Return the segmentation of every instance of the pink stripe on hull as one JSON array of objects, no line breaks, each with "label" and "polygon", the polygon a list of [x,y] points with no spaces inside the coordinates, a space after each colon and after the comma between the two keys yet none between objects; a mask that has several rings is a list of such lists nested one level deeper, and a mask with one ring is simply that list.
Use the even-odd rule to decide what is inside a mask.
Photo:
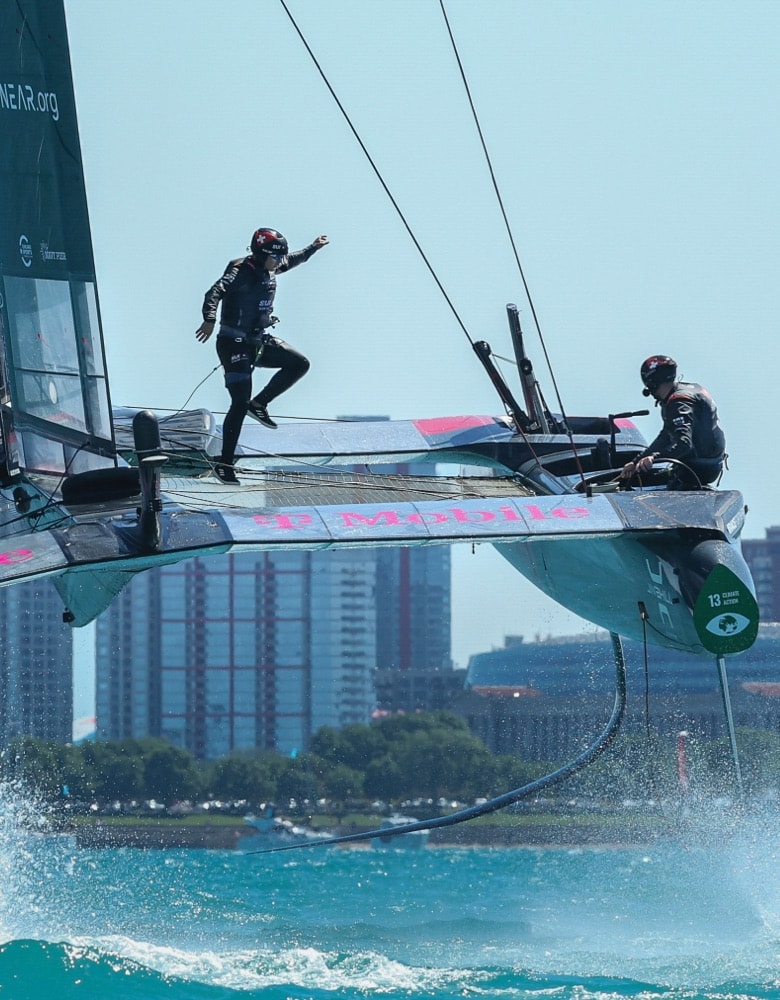
[{"label": "pink stripe on hull", "polygon": [[413,420],[413,424],[421,433],[433,435],[450,433],[476,427],[488,425],[495,422],[494,418],[487,416],[462,416],[458,417],[444,417]]}]

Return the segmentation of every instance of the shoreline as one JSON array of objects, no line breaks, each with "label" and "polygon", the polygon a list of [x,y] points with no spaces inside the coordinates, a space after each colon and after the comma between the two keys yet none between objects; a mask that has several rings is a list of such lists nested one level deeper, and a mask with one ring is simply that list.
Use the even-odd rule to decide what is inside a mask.
[{"label": "shoreline", "polygon": [[[652,827],[633,828],[630,822],[622,825],[618,837],[614,828],[607,830],[604,826],[579,824],[575,822],[559,823],[552,822],[537,824],[461,824],[456,827],[431,830],[428,847],[468,847],[567,848],[582,847],[605,848],[637,847],[656,843],[668,829],[668,824],[657,824]],[[145,819],[118,824],[97,819],[62,831],[62,835],[73,837],[76,847],[83,849],[105,849],[129,847],[143,849],[176,849],[251,850],[256,834],[243,822],[189,824],[168,819]],[[339,828],[332,830],[336,835],[359,831],[355,829]],[[343,848],[358,848],[363,844],[345,844]]]}]

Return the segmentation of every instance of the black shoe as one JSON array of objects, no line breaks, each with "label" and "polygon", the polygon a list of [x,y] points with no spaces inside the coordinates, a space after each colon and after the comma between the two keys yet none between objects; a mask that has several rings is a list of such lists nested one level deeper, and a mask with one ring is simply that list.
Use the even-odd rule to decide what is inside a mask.
[{"label": "black shoe", "polygon": [[224,484],[239,485],[240,483],[235,473],[235,468],[231,465],[220,463],[214,466],[214,472],[217,478]]},{"label": "black shoe", "polygon": [[269,415],[266,405],[251,400],[248,407],[248,415],[265,426],[271,429],[276,429],[278,425]]}]

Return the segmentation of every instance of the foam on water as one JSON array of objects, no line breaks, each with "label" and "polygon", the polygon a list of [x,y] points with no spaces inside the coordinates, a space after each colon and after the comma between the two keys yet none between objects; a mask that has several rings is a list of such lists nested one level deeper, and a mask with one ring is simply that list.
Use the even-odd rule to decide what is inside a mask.
[{"label": "foam on water", "polygon": [[28,833],[37,824],[36,809],[15,790],[0,790],[0,992],[19,983],[20,970],[44,990],[29,996],[106,996],[183,997],[262,996],[267,1000],[421,996],[443,998],[472,995],[589,1000],[696,998],[780,997],[780,882],[777,863],[780,841],[773,815],[740,816],[727,809],[687,817],[682,841],[635,850],[493,850],[432,849],[411,853],[336,849],[260,858],[233,852],[185,851],[79,851],[67,840]]}]

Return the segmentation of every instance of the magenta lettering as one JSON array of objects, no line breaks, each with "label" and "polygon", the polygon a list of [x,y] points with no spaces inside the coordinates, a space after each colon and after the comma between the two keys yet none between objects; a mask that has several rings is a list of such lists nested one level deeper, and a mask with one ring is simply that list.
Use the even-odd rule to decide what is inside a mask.
[{"label": "magenta lettering", "polygon": [[588,517],[588,512],[587,508],[580,507],[562,508],[555,508],[546,513],[537,505],[526,505],[525,508],[532,520],[544,520],[552,518],[565,519]]},{"label": "magenta lettering", "polygon": [[552,516],[562,519],[572,519],[586,517],[588,516],[588,512],[587,508],[577,507],[572,507],[570,508],[556,508],[551,511]]},{"label": "magenta lettering", "polygon": [[407,523],[422,524],[434,524],[446,522],[448,519],[448,514],[440,512],[420,512],[409,514],[406,518]]},{"label": "magenta lettering", "polygon": [[382,523],[386,525],[399,525],[400,523],[398,515],[395,511],[382,511],[372,517],[368,517],[355,512],[343,512],[341,515],[345,527],[353,527],[362,525],[375,527]]},{"label": "magenta lettering", "polygon": [[282,530],[293,530],[297,528],[307,526],[312,524],[312,517],[307,513],[287,515],[283,514],[269,515],[253,515],[254,522],[263,526],[273,527]]},{"label": "magenta lettering", "polygon": [[13,565],[27,561],[32,558],[33,554],[32,550],[22,549],[8,551],[0,554],[0,564],[5,565]]},{"label": "magenta lettering", "polygon": [[462,523],[482,523],[494,520],[496,515],[492,512],[488,511],[465,511],[459,508],[453,508],[452,513],[455,519]]}]

